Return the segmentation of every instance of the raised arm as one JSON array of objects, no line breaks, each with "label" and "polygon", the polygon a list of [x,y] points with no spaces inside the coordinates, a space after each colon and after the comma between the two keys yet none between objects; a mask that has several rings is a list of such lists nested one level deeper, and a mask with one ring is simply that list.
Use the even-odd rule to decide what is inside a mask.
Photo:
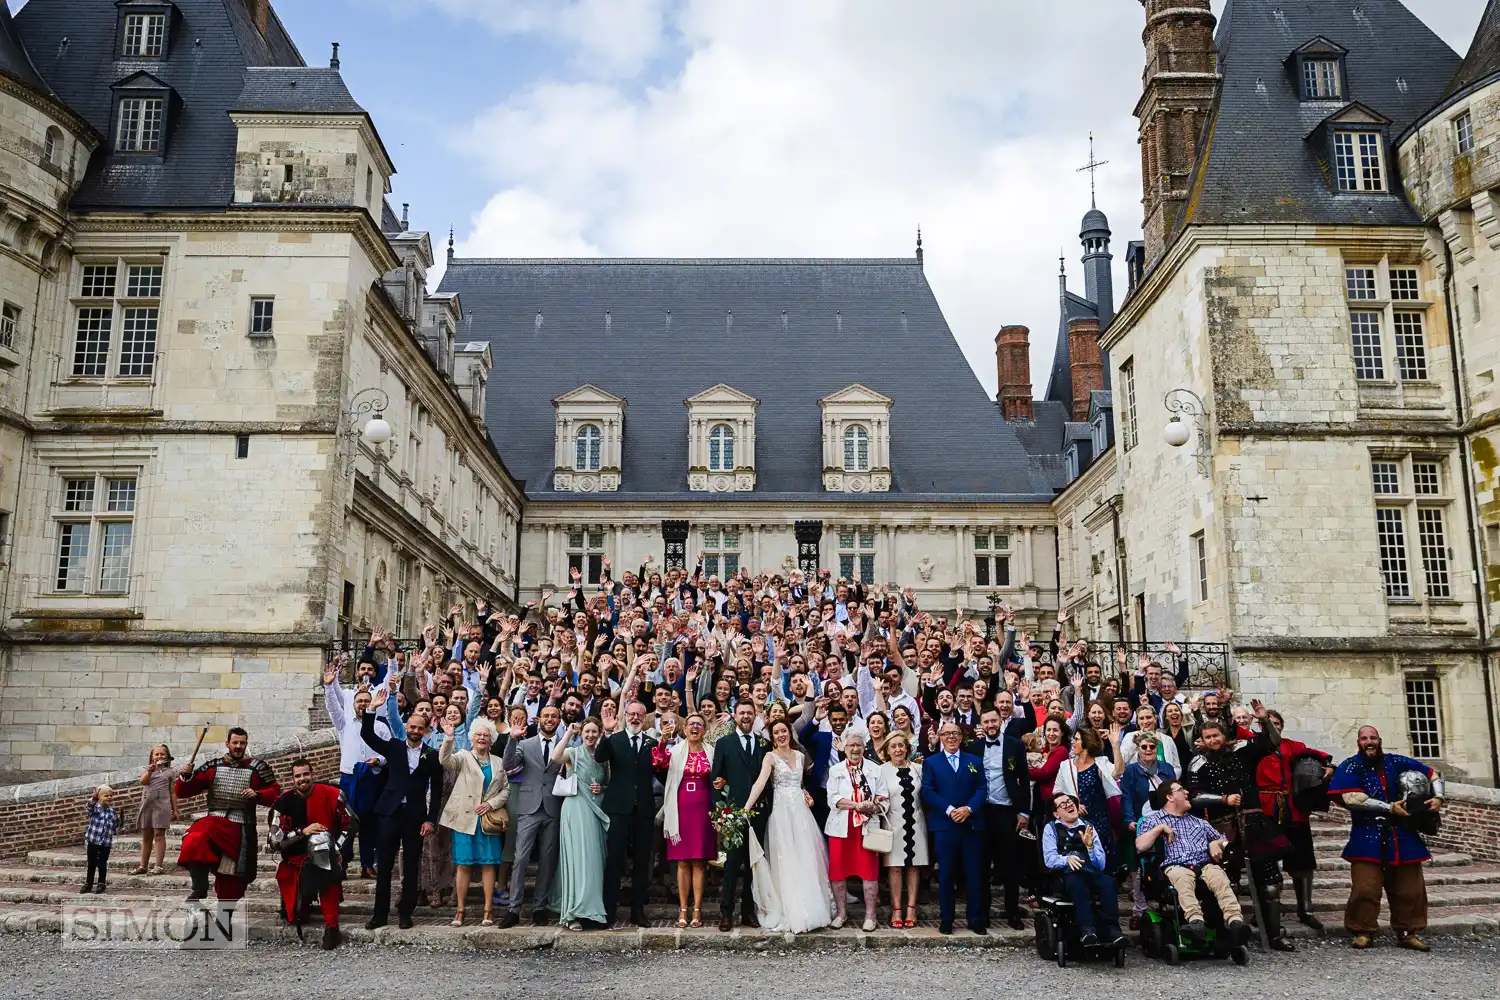
[{"label": "raised arm", "polygon": [[769,753],[764,756],[761,772],[749,793],[746,802],[746,808],[754,808],[770,779],[774,769],[774,754]]}]

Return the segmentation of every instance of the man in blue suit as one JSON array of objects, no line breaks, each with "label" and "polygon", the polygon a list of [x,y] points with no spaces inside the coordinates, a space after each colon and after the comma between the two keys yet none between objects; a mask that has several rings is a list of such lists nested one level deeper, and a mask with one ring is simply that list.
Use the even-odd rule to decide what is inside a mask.
[{"label": "man in blue suit", "polygon": [[927,756],[923,765],[922,798],[928,809],[928,826],[934,835],[939,874],[941,934],[952,934],[955,914],[956,879],[961,864],[965,883],[967,927],[976,934],[988,934],[982,874],[984,843],[986,784],[983,759],[961,751],[962,731],[957,722],[946,722],[940,729],[941,752]]}]

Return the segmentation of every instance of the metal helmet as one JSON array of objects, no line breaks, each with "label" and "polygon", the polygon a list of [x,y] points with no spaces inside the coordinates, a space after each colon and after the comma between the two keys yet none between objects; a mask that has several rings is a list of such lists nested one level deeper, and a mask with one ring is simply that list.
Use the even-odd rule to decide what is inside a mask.
[{"label": "metal helmet", "polygon": [[1403,798],[1413,798],[1421,801],[1432,797],[1432,787],[1429,778],[1422,772],[1414,770],[1409,770],[1399,774],[1398,783]]},{"label": "metal helmet", "polygon": [[307,847],[309,862],[316,866],[325,870],[333,870],[333,848],[331,836],[328,832],[322,831],[311,835],[308,839]]}]

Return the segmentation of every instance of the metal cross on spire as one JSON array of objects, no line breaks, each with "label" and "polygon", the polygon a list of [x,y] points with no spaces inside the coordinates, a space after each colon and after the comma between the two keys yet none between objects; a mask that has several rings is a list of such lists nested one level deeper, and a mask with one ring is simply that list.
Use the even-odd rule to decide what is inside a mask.
[{"label": "metal cross on spire", "polygon": [[1090,176],[1091,202],[1091,208],[1097,208],[1095,186],[1097,170],[1111,161],[1100,161],[1095,158],[1094,145],[1094,136],[1092,131],[1089,135],[1089,163],[1082,167],[1078,168],[1076,172],[1089,172]]}]

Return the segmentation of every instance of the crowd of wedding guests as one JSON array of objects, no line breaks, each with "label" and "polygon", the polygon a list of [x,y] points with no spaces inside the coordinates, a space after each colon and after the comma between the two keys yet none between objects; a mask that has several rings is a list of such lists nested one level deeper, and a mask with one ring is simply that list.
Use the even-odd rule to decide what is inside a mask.
[{"label": "crowd of wedding guests", "polygon": [[[718,575],[647,564],[616,579],[606,560],[595,584],[574,576],[560,603],[551,591],[516,614],[459,605],[408,648],[378,631],[358,661],[342,653],[325,670],[325,705],[341,740],[341,784],[360,822],[357,871],[378,881],[372,928],[386,923],[400,854],[397,918],[408,927],[416,906],[452,907],[454,927],[470,920],[478,881],[484,924],[517,925],[529,898],[531,921],[583,930],[646,923],[650,884],[676,888],[678,927],[747,925],[799,932],[849,923],[854,902],[863,928],[911,928],[935,900],[941,930],[952,933],[960,894],[969,930],[986,934],[996,893],[1005,922],[1018,929],[1048,866],[1133,895],[1132,930],[1145,907],[1133,866],[1137,827],[1163,783],[1181,777],[1193,756],[1255,748],[1200,778],[1285,831],[1298,850],[1284,861],[1308,924],[1313,856],[1306,816],[1290,814],[1291,760],[1312,750],[1279,737],[1280,718],[1257,704],[1235,705],[1230,691],[1185,692],[1187,659],[1168,643],[1164,659],[1100,662],[1059,623],[1048,637],[1018,632],[1011,609],[970,618],[921,611],[912,591],[833,579],[827,571]],[[1062,857],[1046,848],[1054,819],[1090,828],[1085,857]],[[1089,933],[1112,938],[1109,905]]]}]

